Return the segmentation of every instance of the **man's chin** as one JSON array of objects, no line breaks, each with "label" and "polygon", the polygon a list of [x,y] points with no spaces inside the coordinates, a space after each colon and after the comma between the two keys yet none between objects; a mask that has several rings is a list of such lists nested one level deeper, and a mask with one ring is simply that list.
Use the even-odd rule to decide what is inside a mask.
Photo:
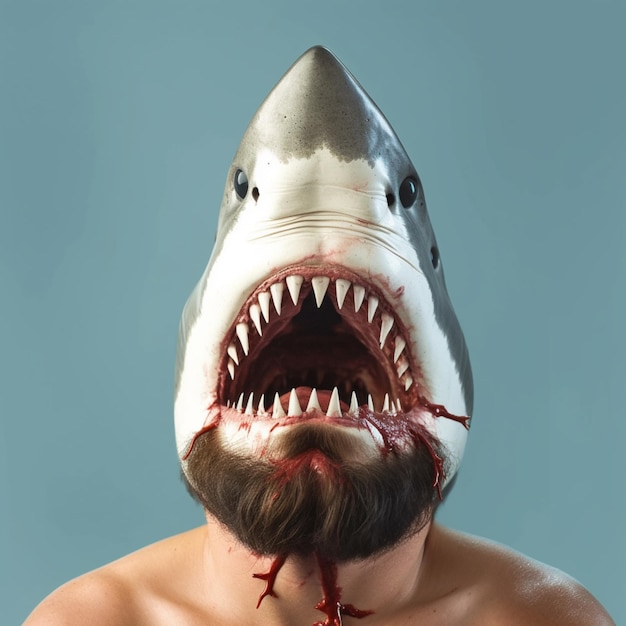
[{"label": "man's chin", "polygon": [[324,418],[312,418],[305,421],[280,423],[269,428],[255,429],[242,429],[240,424],[222,423],[216,430],[221,445],[235,453],[273,460],[289,457],[293,446],[300,447],[302,440],[310,440],[313,432],[313,438],[320,441],[323,447],[328,447],[333,451],[333,455],[348,462],[368,462],[385,453],[384,442],[380,434],[374,429],[356,425],[353,421],[343,420],[331,420]]},{"label": "man's chin", "polygon": [[287,430],[262,456],[243,453],[224,444],[217,429],[208,431],[199,437],[186,463],[185,473],[190,491],[206,510],[253,552],[264,555],[316,553],[337,562],[363,559],[390,548],[421,527],[429,520],[436,502],[436,468],[426,446],[418,446],[404,454],[375,452],[347,429],[307,423]]}]

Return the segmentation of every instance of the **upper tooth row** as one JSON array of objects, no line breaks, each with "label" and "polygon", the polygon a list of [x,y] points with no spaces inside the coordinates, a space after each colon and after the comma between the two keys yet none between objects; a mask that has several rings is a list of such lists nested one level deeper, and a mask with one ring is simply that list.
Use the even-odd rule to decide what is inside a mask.
[{"label": "upper tooth row", "polygon": [[[316,389],[312,389],[306,408],[302,409],[296,392],[293,388],[290,393],[288,405],[286,412],[280,400],[279,393],[275,393],[271,411],[271,418],[290,417],[296,417],[314,409],[323,412],[319,402]],[[249,415],[269,416],[270,412],[265,407],[265,397],[262,393],[255,409],[254,394],[250,393],[246,402],[244,393],[241,393],[237,402],[232,403],[232,408]],[[343,415],[341,408],[338,389],[334,387],[326,412],[327,417],[339,417]],[[392,401],[386,393],[380,412],[394,414],[401,410],[400,400]],[[357,418],[359,409],[356,393],[353,391],[351,395],[350,405],[347,415]],[[367,405],[369,410],[375,411],[372,396],[368,393]],[[227,407],[231,406],[229,400]]]},{"label": "upper tooth row", "polygon": [[[285,282],[278,282],[271,285],[269,291],[259,292],[258,297],[258,302],[251,304],[249,308],[249,317],[252,321],[259,335],[263,333],[262,318],[268,323],[270,316],[270,300],[272,301],[277,314],[281,315],[283,293],[286,285],[292,301],[296,306],[305,277],[298,275],[291,275],[286,277]],[[342,308],[348,291],[352,286],[355,312],[359,311],[365,298],[366,290],[362,285],[355,284],[346,279],[335,279],[335,286],[338,309]],[[398,334],[394,340],[394,360],[399,378],[409,368],[408,361],[405,356],[400,359],[406,345],[405,340]],[[312,277],[311,282],[317,306],[321,307],[331,281],[327,276]],[[249,335],[250,330],[248,322],[242,322],[236,325],[236,334],[244,355],[248,355],[250,350]],[[381,312],[381,324],[379,338],[381,350],[384,346],[387,338],[394,324],[394,317],[385,311]],[[227,351],[230,358],[228,364],[228,370],[232,379],[234,379],[235,367],[240,364],[237,348],[234,342],[228,346]],[[372,294],[367,297],[367,319],[371,324],[379,305],[379,299],[376,295]],[[405,386],[407,390],[413,384],[410,376],[405,379]]]}]

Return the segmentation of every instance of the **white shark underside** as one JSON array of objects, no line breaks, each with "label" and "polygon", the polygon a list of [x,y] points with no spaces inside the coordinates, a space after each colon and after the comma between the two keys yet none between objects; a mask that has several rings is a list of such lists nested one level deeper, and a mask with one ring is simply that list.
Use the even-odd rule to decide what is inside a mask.
[{"label": "white shark underside", "polygon": [[260,452],[281,429],[312,419],[349,430],[375,450],[384,444],[385,436],[374,424],[422,424],[445,445],[448,465],[446,479],[453,477],[462,457],[467,434],[464,420],[446,419],[432,405],[440,405],[452,415],[469,416],[472,410],[472,378],[466,346],[446,290],[440,258],[417,173],[387,120],[343,65],[328,51],[316,46],[303,55],[284,76],[259,109],[246,132],[228,175],[213,253],[206,270],[187,303],[181,323],[177,363],[175,408],[177,449],[183,461],[198,433],[219,423],[223,438],[234,446]]}]

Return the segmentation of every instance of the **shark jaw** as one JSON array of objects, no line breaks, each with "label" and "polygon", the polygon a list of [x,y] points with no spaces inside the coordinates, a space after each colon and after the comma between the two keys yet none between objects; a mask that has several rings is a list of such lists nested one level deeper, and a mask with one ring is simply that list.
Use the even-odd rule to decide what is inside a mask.
[{"label": "shark jaw", "polygon": [[419,368],[410,355],[406,330],[381,292],[362,277],[341,266],[302,265],[285,268],[259,285],[245,302],[226,338],[220,371],[229,373],[221,376],[218,383],[217,404],[221,420],[231,425],[227,438],[229,442],[249,436],[264,446],[267,439],[281,428],[312,421],[354,429],[355,435],[370,434],[365,439],[385,449],[393,450],[408,443],[409,430],[403,431],[392,423],[406,424],[409,417],[416,419],[420,413],[421,387]]},{"label": "shark jaw", "polygon": [[[295,388],[305,387],[333,392],[333,402],[326,409],[328,417],[341,417],[337,388],[352,414],[361,403],[390,410],[390,396],[392,405],[409,391],[413,384],[408,358],[405,354],[406,341],[393,312],[378,291],[365,283],[363,279],[339,267],[302,266],[285,269],[257,288],[244,306],[248,313],[240,316],[227,350],[227,366],[232,382],[226,380],[222,398],[232,398],[232,404],[242,409],[243,397],[249,398],[248,393],[266,397],[271,401]],[[302,408],[291,397],[287,416],[300,416]],[[307,408],[321,409],[314,396],[307,399]],[[272,412],[272,418],[282,417],[279,404]]]}]

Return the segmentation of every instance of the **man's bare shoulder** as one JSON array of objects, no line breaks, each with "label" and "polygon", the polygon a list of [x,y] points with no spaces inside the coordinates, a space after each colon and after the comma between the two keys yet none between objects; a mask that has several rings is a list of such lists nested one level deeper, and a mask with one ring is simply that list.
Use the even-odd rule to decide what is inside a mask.
[{"label": "man's bare shoulder", "polygon": [[442,568],[440,575],[445,576],[443,568],[447,569],[448,577],[454,570],[458,589],[465,589],[467,605],[476,616],[476,623],[493,624],[525,625],[531,623],[538,626],[557,623],[566,626],[606,626],[614,626],[614,622],[596,599],[579,583],[564,573],[494,542],[460,533],[434,524],[430,539],[436,568]]},{"label": "man's bare shoulder", "polygon": [[[27,619],[24,626],[66,626],[82,624],[89,624],[94,626],[115,624],[121,626],[161,622],[159,618],[168,612],[168,604],[176,611],[185,607],[187,590],[194,587],[193,581],[197,581],[197,572],[193,555],[202,555],[203,527],[157,542],[70,581],[55,590],[40,603]],[[159,615],[150,616],[153,609]]]},{"label": "man's bare shoulder", "polygon": [[40,603],[26,620],[25,626],[67,626],[84,623],[96,626],[115,623],[121,626],[133,623],[134,613],[133,594],[125,582],[113,573],[107,571],[106,567],[83,575],[70,581],[54,591]]}]

